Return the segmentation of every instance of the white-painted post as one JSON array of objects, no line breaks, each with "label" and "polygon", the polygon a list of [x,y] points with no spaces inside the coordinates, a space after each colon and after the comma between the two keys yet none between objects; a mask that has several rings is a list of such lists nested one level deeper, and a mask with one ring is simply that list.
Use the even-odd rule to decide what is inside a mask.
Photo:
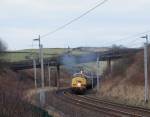
[{"label": "white-painted post", "polygon": [[97,59],[97,93],[99,90],[99,56]]},{"label": "white-painted post", "polygon": [[42,88],[40,92],[40,101],[42,108],[45,104],[45,97],[44,84],[44,68],[43,55],[43,47],[44,46],[40,45],[40,57],[41,61],[40,59],[41,63],[41,82]]},{"label": "white-painted post", "polygon": [[49,83],[49,87],[51,87],[51,69],[48,62],[48,73]]},{"label": "white-painted post", "polygon": [[35,85],[35,88],[37,88],[37,77],[36,66],[36,62],[34,58],[33,57],[33,62],[34,74],[34,79],[35,83],[34,81]]},{"label": "white-painted post", "polygon": [[148,54],[147,50],[148,46],[148,35],[142,37],[140,38],[145,38],[146,39],[146,43],[144,43],[144,72],[145,76],[144,74],[145,78],[145,89],[144,98],[146,104],[148,102],[149,94],[149,90],[148,92],[149,87],[148,82]]},{"label": "white-painted post", "polygon": [[147,61],[147,43],[145,43],[144,46],[144,67],[145,81],[145,102],[148,102],[148,72],[147,68],[148,70]]},{"label": "white-painted post", "polygon": [[42,88],[39,93],[40,95],[40,104],[42,108],[45,104],[45,92]]},{"label": "white-painted post", "polygon": [[43,55],[43,47],[44,46],[40,45],[40,57],[41,61],[40,59],[41,63],[41,83],[42,81],[41,85],[42,83],[42,88],[44,88],[44,68]]}]

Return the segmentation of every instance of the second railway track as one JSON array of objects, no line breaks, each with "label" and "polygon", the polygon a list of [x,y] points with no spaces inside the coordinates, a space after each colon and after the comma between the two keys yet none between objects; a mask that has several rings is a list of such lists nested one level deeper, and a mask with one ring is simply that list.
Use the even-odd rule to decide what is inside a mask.
[{"label": "second railway track", "polygon": [[108,106],[113,107],[126,111],[127,109],[127,111],[136,115],[139,115],[143,117],[143,116],[146,117],[150,117],[150,109],[148,109],[140,107],[131,106],[122,104],[116,103],[109,101],[108,101],[94,97],[90,96],[79,96],[82,97],[84,99],[88,101],[91,101],[95,103],[99,103],[103,105],[107,105]]},{"label": "second railway track", "polygon": [[[150,110],[145,108],[129,106],[121,104],[114,103],[109,101],[103,100],[93,97],[89,96],[77,95],[72,94],[67,90],[60,90],[56,92],[57,97],[66,102],[80,107],[85,108],[96,113],[97,113],[97,117],[146,117],[150,117]],[[99,113],[99,116],[98,115]]]}]

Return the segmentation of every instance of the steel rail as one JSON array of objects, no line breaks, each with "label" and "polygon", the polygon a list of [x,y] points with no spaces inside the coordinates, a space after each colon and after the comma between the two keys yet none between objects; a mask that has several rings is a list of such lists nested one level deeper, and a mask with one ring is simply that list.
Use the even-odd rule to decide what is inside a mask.
[{"label": "steel rail", "polygon": [[94,100],[89,99],[91,100],[86,99],[81,96],[78,96],[70,94],[68,91],[64,90],[60,90],[56,92],[56,96],[62,100],[71,104],[76,105],[80,107],[82,107],[90,110],[96,112],[102,113],[108,116],[109,115],[111,117],[121,117],[123,116],[132,117],[130,116],[134,117],[132,116],[137,117],[146,117],[148,116],[144,116],[138,113],[138,114],[133,112],[129,112],[129,108],[128,110],[126,109],[127,110],[118,109],[117,107],[117,110],[114,104],[112,107],[110,107],[106,104],[104,105],[103,103],[103,106],[101,105],[100,104],[98,101],[94,102]]},{"label": "steel rail", "polygon": [[133,112],[133,110],[136,111],[141,111],[145,113],[149,114],[150,117],[150,109],[145,108],[141,107],[137,107],[124,104],[121,104],[106,100],[91,96],[85,96],[81,95],[79,96],[85,99],[94,101],[94,102],[106,104],[119,107],[127,108],[128,109],[132,109]]},{"label": "steel rail", "polygon": [[83,100],[83,98],[73,95],[67,92],[64,92],[64,94],[67,98],[67,96],[73,100],[74,100],[83,104],[84,102],[84,104],[89,106],[98,108],[99,110],[104,109],[102,110],[106,110],[107,113],[110,112],[110,111],[114,113],[114,115],[121,116],[119,117],[126,116],[130,116],[139,117],[143,117],[143,115],[141,115],[134,113],[129,112],[126,110],[127,111],[123,110],[117,108],[116,110],[114,106],[113,107],[109,107],[106,105],[101,106],[99,103],[94,103],[94,100],[91,101]]},{"label": "steel rail", "polygon": [[63,101],[64,101],[71,104],[84,108],[85,108],[92,111],[97,112],[99,112],[101,114],[108,115],[106,116],[113,117],[120,117],[122,116],[115,114],[117,113],[113,113],[109,111],[102,108],[101,109],[98,107],[97,107],[94,105],[91,106],[91,104],[87,104],[86,102],[83,102],[79,100],[76,100],[67,96],[66,96],[64,92],[63,93],[59,91],[60,92],[56,92],[55,96]]}]

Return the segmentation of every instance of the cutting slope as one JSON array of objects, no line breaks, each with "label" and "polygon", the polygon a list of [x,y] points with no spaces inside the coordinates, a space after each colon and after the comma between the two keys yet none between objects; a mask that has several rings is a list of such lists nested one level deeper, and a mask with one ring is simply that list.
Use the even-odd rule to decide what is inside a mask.
[{"label": "cutting slope", "polygon": [[[113,99],[116,101],[118,101],[130,104],[137,105],[144,105],[144,69],[143,54],[143,50],[135,55],[125,59],[115,62],[112,68],[112,72],[108,74],[107,69],[105,72],[105,77],[103,81],[101,82],[101,86],[99,95],[100,97],[104,97],[109,99]],[[148,62],[148,73],[150,73],[150,62]],[[149,79],[149,83],[150,85],[150,81]],[[150,51],[148,52],[149,54],[150,52]]]}]

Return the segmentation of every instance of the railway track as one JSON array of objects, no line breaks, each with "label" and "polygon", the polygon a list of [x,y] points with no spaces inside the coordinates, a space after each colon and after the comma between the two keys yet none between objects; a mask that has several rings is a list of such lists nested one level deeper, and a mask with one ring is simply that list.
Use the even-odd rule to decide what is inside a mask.
[{"label": "railway track", "polygon": [[91,101],[95,103],[100,103],[104,105],[109,105],[107,106],[114,107],[120,109],[122,109],[124,111],[128,110],[127,111],[134,114],[142,116],[141,115],[143,116],[141,117],[145,116],[143,117],[150,117],[150,109],[148,109],[140,107],[131,106],[122,104],[115,103],[110,101],[108,101],[94,97],[90,96],[84,96],[80,95],[79,97],[80,97],[88,101]]},{"label": "railway track", "polygon": [[93,97],[90,96],[76,95],[69,93],[69,91],[67,90],[60,90],[56,92],[57,97],[58,97],[62,100],[66,102],[80,107],[85,108],[96,113],[97,113],[98,117],[150,117],[150,110],[145,108],[129,106],[121,104],[114,103],[109,101],[103,100]]}]

